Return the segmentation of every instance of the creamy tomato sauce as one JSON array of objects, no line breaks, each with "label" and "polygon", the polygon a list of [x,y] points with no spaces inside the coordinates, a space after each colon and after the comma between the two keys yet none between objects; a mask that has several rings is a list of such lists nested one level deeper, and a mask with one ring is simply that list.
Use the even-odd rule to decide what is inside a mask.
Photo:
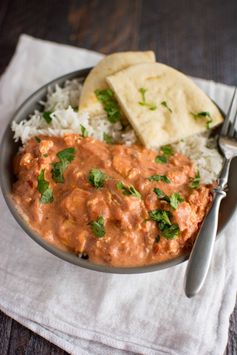
[{"label": "creamy tomato sauce", "polygon": [[[63,137],[56,137],[40,136],[37,140],[33,138],[29,140],[24,149],[16,156],[14,164],[17,181],[13,187],[13,198],[28,221],[31,227],[37,231],[47,240],[56,245],[88,258],[91,262],[125,267],[152,264],[174,258],[188,251],[192,245],[200,225],[208,209],[211,199],[211,186],[201,185],[197,188],[189,187],[196,173],[193,163],[186,157],[178,153],[169,156],[166,163],[156,163],[157,152],[138,146],[110,145],[93,139],[89,137],[85,138],[74,133]],[[58,152],[74,147],[74,158],[67,165],[63,172],[64,182],[57,182],[53,179],[52,172],[53,164],[59,161]],[[158,223],[150,217],[153,210],[166,211],[169,217],[170,224],[175,226],[178,231],[177,235],[171,235],[171,239],[167,239],[163,232],[164,223]],[[38,180],[42,171],[52,193],[52,202],[42,203]],[[92,169],[99,169],[106,177],[102,187],[96,187],[89,180],[89,175]],[[168,197],[177,192],[182,198],[175,210],[169,201],[158,197],[153,188],[158,188]],[[104,236],[97,236],[91,225],[99,219],[103,221]],[[166,176],[165,181],[151,181],[147,178],[156,175]],[[126,187],[125,191],[118,187],[118,183]],[[132,190],[137,192],[129,194]]]}]

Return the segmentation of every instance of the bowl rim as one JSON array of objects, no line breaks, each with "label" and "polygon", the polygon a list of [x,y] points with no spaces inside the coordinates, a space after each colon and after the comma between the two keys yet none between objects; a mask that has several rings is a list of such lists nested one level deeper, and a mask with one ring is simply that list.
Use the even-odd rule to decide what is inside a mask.
[{"label": "bowl rim", "polygon": [[[9,193],[3,174],[1,172],[0,177],[0,184],[5,201],[11,213],[25,233],[27,235],[39,245],[52,254],[61,259],[75,265],[95,271],[118,274],[138,274],[152,272],[162,270],[182,263],[188,259],[190,255],[182,255],[170,260],[164,261],[156,264],[130,267],[114,267],[107,265],[95,264],[81,258],[75,254],[61,249],[48,242],[40,236],[41,235],[31,228],[17,208]],[[74,78],[80,78],[84,79],[93,67],[89,68],[85,68],[68,73],[54,79],[43,85],[29,96],[17,109],[7,124],[2,136],[0,147],[0,171],[3,172],[4,170],[3,148],[6,140],[7,140],[7,134],[11,129],[12,122],[17,119],[20,121],[24,119],[24,109],[31,103],[37,104],[36,97],[40,94],[44,96],[50,86],[65,82],[67,80],[71,80]],[[229,215],[226,222],[222,227],[218,229],[218,238],[226,227],[235,212],[235,208]],[[223,112],[221,113],[225,116]]]}]

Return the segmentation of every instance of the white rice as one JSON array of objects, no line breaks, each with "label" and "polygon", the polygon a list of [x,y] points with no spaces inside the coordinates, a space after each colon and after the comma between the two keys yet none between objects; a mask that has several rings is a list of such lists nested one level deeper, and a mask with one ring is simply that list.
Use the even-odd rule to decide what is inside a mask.
[{"label": "white rice", "polygon": [[64,87],[61,87],[57,85],[53,88],[49,86],[48,91],[47,97],[45,102],[41,101],[41,103],[44,107],[45,112],[46,111],[52,111],[60,109],[67,109],[70,105],[74,108],[78,107],[79,98],[81,93],[82,85],[80,81],[81,80],[76,79],[69,81],[69,80],[65,82]]},{"label": "white rice", "polygon": [[[12,127],[15,141],[21,140],[24,145],[30,138],[38,135],[61,136],[67,133],[81,133],[81,124],[87,129],[90,136],[102,141],[105,133],[112,136],[114,142],[130,145],[136,142],[136,135],[129,123],[124,131],[120,122],[113,124],[108,121],[106,114],[92,119],[87,112],[79,113],[77,109],[82,86],[79,80],[75,79],[65,83],[64,87],[59,87],[57,84],[54,89],[49,88],[45,102],[39,102],[42,106],[42,111],[35,111],[29,118],[24,120],[19,123],[13,122]],[[215,142],[205,135],[196,135],[183,140],[173,145],[175,150],[189,157],[195,164],[200,173],[202,183],[210,183],[216,180],[220,172],[222,166],[223,160],[216,148]],[[53,119],[49,125],[43,117],[43,111],[52,112],[50,116]]]},{"label": "white rice", "polygon": [[[66,82],[64,87],[62,88],[56,85],[55,89],[49,88],[46,100],[45,102],[41,101],[42,108],[41,112],[36,110],[30,117],[30,119],[25,119],[19,123],[13,122],[12,127],[15,141],[21,140],[24,145],[31,138],[37,135],[62,136],[67,133],[81,133],[81,124],[88,130],[89,135],[99,140],[103,140],[104,133],[110,135],[115,143],[121,143],[129,145],[136,142],[136,135],[129,124],[124,131],[120,121],[112,125],[108,120],[106,114],[95,118],[91,120],[87,112],[79,113],[77,109],[82,86],[79,80],[74,79],[74,80]],[[50,116],[52,120],[50,124],[46,122],[42,115],[44,111],[52,112]]]},{"label": "white rice", "polygon": [[195,162],[196,168],[200,173],[202,183],[209,184],[216,180],[221,170],[223,163],[223,158],[219,153],[216,147],[216,141],[212,138],[208,138],[207,134],[200,134],[189,137],[184,140],[177,142],[174,146],[177,151],[185,155]]}]

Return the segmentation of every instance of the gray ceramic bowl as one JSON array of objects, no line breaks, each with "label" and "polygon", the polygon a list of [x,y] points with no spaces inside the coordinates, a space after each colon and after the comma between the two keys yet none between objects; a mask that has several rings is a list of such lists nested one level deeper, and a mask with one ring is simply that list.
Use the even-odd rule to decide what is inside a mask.
[{"label": "gray ceramic bowl", "polygon": [[[7,126],[3,136],[0,148],[0,182],[3,194],[7,204],[13,216],[27,234],[29,236],[36,242],[51,253],[64,260],[84,268],[109,273],[120,273],[124,274],[141,273],[155,271],[171,267],[185,261],[188,257],[188,255],[176,258],[170,261],[160,263],[155,265],[138,267],[122,268],[112,267],[101,265],[97,265],[82,259],[72,253],[63,251],[45,241],[38,233],[31,229],[18,212],[11,198],[11,188],[15,178],[12,169],[12,162],[14,155],[18,152],[19,145],[13,141],[13,134],[11,130],[11,123],[14,119],[17,123],[29,116],[35,109],[40,108],[38,102],[44,99],[46,95],[49,86],[53,87],[57,84],[61,85],[67,80],[78,78],[84,79],[88,74],[91,68],[85,69],[70,73],[54,80],[48,83],[31,95],[20,107],[16,112]],[[237,180],[237,160],[234,160],[231,167],[229,182],[229,191],[226,198],[222,202],[220,214],[218,233],[220,233],[227,224],[232,216],[237,205],[237,190],[236,186]]]}]

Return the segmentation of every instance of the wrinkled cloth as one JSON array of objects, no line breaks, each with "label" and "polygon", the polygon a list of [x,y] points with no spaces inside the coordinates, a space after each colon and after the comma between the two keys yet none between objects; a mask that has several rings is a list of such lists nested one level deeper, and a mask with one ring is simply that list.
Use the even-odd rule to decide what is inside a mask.
[{"label": "wrinkled cloth", "polygon": [[[161,271],[146,274],[130,275],[105,274],[83,269],[63,261],[52,255],[34,242],[25,234],[11,215],[1,194],[0,202],[0,309],[4,312],[24,325],[70,353],[79,355],[96,354],[100,355],[140,353],[150,355],[156,354],[198,355],[203,354],[220,355],[224,353],[228,335],[229,317],[234,307],[237,287],[237,260],[236,215],[230,222],[215,245],[215,252],[205,286],[198,296],[192,299],[185,298],[183,284],[186,263]],[[88,50],[52,43],[21,35],[14,57],[0,80],[0,132],[2,133],[12,114],[25,98],[45,83],[68,72],[97,64],[103,55]],[[228,86],[200,79],[195,79],[198,85],[217,102],[225,112],[233,90]]]}]

